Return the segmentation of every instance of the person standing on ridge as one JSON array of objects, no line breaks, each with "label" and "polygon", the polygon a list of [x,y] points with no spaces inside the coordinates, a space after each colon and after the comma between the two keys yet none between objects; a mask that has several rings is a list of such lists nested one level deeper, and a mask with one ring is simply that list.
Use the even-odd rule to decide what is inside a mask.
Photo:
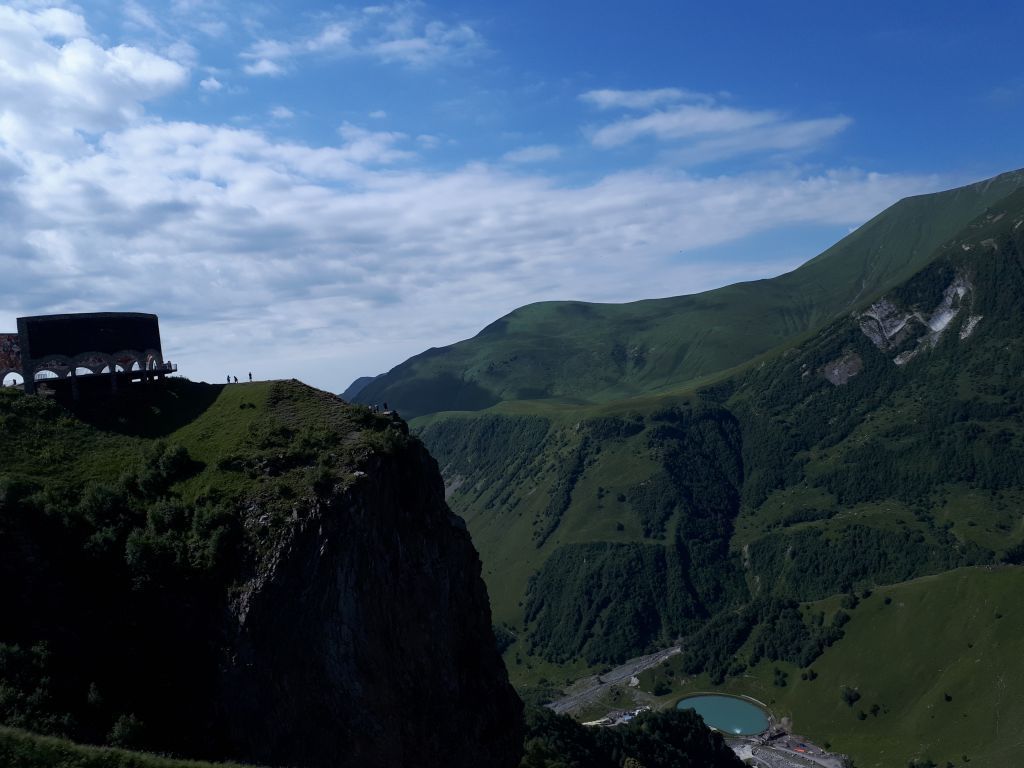
[{"label": "person standing on ridge", "polygon": [[248,377],[250,384],[253,380],[253,375],[251,371],[248,373]]}]

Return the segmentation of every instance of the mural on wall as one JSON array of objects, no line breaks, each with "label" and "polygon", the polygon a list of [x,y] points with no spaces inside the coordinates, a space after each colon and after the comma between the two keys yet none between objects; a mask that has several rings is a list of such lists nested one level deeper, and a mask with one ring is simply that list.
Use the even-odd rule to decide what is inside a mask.
[{"label": "mural on wall", "polygon": [[0,370],[9,369],[15,369],[20,371],[22,366],[21,356],[20,341],[19,335],[15,333],[0,334]]}]

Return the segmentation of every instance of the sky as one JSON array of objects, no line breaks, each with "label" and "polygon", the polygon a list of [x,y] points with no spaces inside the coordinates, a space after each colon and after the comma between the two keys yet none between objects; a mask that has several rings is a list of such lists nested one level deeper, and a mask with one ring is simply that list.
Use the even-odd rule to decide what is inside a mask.
[{"label": "sky", "polygon": [[1019,54],[1024,5],[1016,2],[698,2],[659,0],[619,3],[462,0],[357,4],[207,0],[100,0],[79,4],[22,0],[0,6],[0,331],[14,331],[17,316],[80,311],[139,311],[159,314],[165,353],[193,380],[222,381],[226,375],[298,379],[340,393],[356,376],[380,374],[420,351],[470,337],[491,321],[527,303],[559,299],[618,302],[690,293],[792,270],[901,197],[956,186],[1023,166],[1024,61]]}]

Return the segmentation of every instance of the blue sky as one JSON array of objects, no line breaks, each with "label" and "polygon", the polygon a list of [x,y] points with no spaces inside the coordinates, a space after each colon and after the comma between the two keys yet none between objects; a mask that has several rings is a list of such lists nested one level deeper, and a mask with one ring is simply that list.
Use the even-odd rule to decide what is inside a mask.
[{"label": "blue sky", "polygon": [[51,3],[32,1],[0,4],[0,270],[0,331],[22,314],[113,309],[153,311],[161,316],[166,352],[192,378],[220,381],[226,373],[299,378],[338,392],[358,375],[379,373],[423,349],[463,339],[516,306],[547,299],[622,301],[690,292],[791,270],[900,197],[964,183],[1024,165],[1019,139],[1024,107],[1024,66],[1018,52],[1024,13],[1016,3],[766,3],[400,2],[379,5],[146,0]]}]

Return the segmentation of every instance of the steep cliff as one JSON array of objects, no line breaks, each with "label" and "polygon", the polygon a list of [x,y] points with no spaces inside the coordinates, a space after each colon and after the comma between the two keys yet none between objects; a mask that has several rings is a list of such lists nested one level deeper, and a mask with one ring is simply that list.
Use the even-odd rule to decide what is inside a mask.
[{"label": "steep cliff", "polygon": [[222,685],[222,707],[237,752],[265,763],[323,765],[349,764],[363,766],[443,766],[514,765],[521,746],[521,708],[509,685],[493,639],[488,598],[480,574],[480,563],[462,520],[448,510],[437,465],[417,441],[395,456],[374,456],[365,462],[352,486],[314,502],[278,545],[264,570],[246,586],[231,612],[237,627]]},{"label": "steep cliff", "polygon": [[464,525],[446,506],[438,466],[402,423],[292,381],[217,388],[171,380],[164,389],[134,389],[104,403],[84,403],[73,414],[41,398],[0,391],[0,580],[0,723],[85,741],[192,756],[294,766],[515,766],[522,750],[522,709],[496,649],[480,562]]}]

